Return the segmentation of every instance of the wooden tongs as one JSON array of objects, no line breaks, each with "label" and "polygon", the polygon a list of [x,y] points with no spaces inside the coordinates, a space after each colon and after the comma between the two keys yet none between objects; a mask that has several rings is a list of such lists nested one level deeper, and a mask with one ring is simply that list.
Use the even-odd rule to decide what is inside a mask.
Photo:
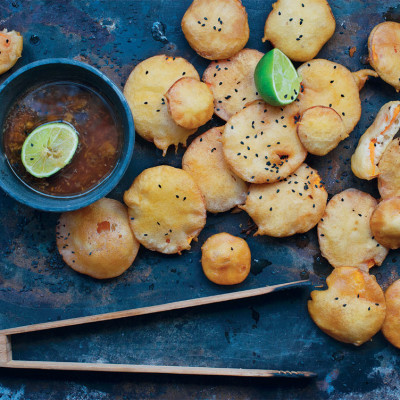
[{"label": "wooden tongs", "polygon": [[218,295],[187,300],[128,310],[95,315],[58,321],[30,325],[8,329],[0,330],[0,368],[34,369],[49,370],[94,371],[174,374],[193,375],[259,377],[275,377],[306,378],[315,377],[316,373],[304,371],[288,371],[253,369],[170,366],[143,365],[123,364],[97,363],[63,362],[13,360],[11,336],[19,334],[33,332],[78,325],[150,314],[205,305],[258,296],[290,288],[294,288],[310,285],[309,279],[294,282]]}]

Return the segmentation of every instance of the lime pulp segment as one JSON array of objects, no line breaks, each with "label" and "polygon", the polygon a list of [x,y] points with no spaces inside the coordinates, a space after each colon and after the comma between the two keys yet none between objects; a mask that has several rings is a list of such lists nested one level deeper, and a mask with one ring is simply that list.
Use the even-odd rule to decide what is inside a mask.
[{"label": "lime pulp segment", "polygon": [[33,130],[26,139],[23,145],[21,153],[21,157],[23,164],[28,172],[32,175],[38,178],[48,177],[56,173],[70,162],[76,151],[78,144],[78,135],[75,129],[69,124],[61,122],[55,123],[47,123],[40,126]]}]

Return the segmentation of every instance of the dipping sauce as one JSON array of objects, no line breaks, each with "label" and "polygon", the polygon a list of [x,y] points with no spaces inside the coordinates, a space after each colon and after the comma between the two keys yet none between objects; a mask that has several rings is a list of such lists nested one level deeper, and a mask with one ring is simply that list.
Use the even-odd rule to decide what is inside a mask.
[{"label": "dipping sauce", "polygon": [[[36,191],[54,196],[68,196],[81,194],[95,187],[111,173],[118,161],[122,144],[122,131],[118,124],[110,104],[98,93],[83,85],[71,82],[54,82],[41,85],[32,89],[21,95],[10,109],[3,127],[3,145],[6,156],[13,171],[23,182]],[[52,121],[67,122],[75,128],[79,136],[79,143],[75,154],[70,163],[54,175],[47,178],[36,178],[27,172],[21,161],[21,149],[26,138],[36,127]]]}]

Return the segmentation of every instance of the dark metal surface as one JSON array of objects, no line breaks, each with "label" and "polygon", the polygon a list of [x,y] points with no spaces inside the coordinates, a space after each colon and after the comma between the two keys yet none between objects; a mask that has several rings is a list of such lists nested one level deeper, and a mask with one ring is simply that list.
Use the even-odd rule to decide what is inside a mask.
[{"label": "dark metal surface", "polygon": [[[72,399],[233,399],[378,399],[396,399],[400,397],[398,351],[379,334],[359,348],[337,342],[324,334],[311,322],[306,309],[308,289],[298,289],[255,299],[112,322],[17,337],[14,341],[15,357],[59,361],[121,362],[199,366],[314,370],[320,375],[316,380],[306,381],[230,379],[167,376],[0,371],[0,399]],[[252,252],[252,269],[247,281],[233,289],[214,286],[203,275],[199,261],[201,245],[210,234],[223,231],[244,237],[250,221],[245,213],[208,216],[207,225],[192,249],[181,256],[165,256],[142,249],[133,267],[117,279],[100,282],[78,274],[64,265],[56,250],[54,230],[57,215],[33,211],[0,192],[0,328],[4,328],[157,304],[302,279],[309,276],[317,282],[323,282],[332,269],[320,256],[315,231],[285,239],[246,236]],[[19,0],[1,0],[0,5],[0,28],[16,29],[23,34],[25,42],[23,56],[13,70],[32,61],[50,57],[65,57],[83,60],[103,71],[121,88],[135,64],[147,57],[161,53],[186,57],[202,72],[209,63],[195,54],[186,43],[180,28],[180,19],[191,1],[157,0],[71,1]],[[330,0],[337,23],[336,33],[318,56],[339,62],[353,70],[364,68],[368,33],[376,24],[383,21],[393,3],[387,0]],[[348,187],[355,187],[377,195],[376,182],[363,182],[351,175],[350,158],[359,138],[384,103],[399,98],[394,89],[375,78],[362,90],[362,118],[351,136],[325,158],[308,157],[307,162],[320,171],[330,196]],[[180,166],[183,148],[175,155],[171,148],[166,158],[152,145],[137,137],[132,162],[123,180],[109,197],[119,199],[139,172],[150,166],[165,164]],[[251,32],[248,47],[266,51],[269,47],[261,43],[264,22],[271,8],[271,0],[242,0],[248,11]],[[384,289],[398,277],[400,252],[391,251],[382,267],[371,269]],[[222,122],[216,118],[201,131]],[[352,46],[357,48],[353,58],[348,55]]]}]

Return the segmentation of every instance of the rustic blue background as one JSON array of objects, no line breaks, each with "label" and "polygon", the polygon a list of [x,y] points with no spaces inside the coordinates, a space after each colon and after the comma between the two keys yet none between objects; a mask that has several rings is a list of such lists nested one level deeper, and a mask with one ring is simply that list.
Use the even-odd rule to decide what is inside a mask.
[{"label": "rustic blue background", "polygon": [[[398,351],[387,342],[380,333],[360,348],[339,343],[322,333],[310,320],[305,305],[310,292],[304,288],[261,298],[190,310],[15,337],[13,344],[15,358],[63,361],[137,363],[198,366],[312,370],[320,374],[317,379],[308,381],[214,378],[144,375],[17,371],[0,370],[0,399],[58,400],[137,399],[318,399],[396,399],[400,397]],[[247,236],[243,232],[251,222],[245,213],[208,216],[207,225],[192,249],[181,256],[164,256],[141,249],[133,267],[117,279],[100,282],[74,272],[63,263],[56,249],[54,229],[57,215],[32,210],[19,204],[0,191],[0,329],[4,328],[144,306],[291,281],[310,276],[315,283],[323,283],[332,268],[320,257],[315,230],[286,239]],[[133,67],[142,59],[161,53],[186,57],[202,73],[208,63],[189,47],[181,31],[180,21],[191,0],[135,0],[94,1],[72,0],[0,0],[0,28],[20,30],[24,38],[23,56],[12,70],[36,60],[51,57],[66,57],[82,60],[100,69],[122,88]],[[371,29],[386,18],[399,18],[399,12],[387,13],[394,2],[386,0],[329,0],[337,22],[336,33],[318,56],[342,63],[353,71],[365,67],[368,35]],[[349,160],[359,138],[384,103],[400,98],[393,89],[378,79],[371,79],[361,93],[363,112],[360,122],[349,139],[324,158],[308,157],[307,162],[318,169],[331,196],[350,186],[370,192],[377,197],[376,182],[363,182],[352,176]],[[203,275],[199,261],[201,245],[209,235],[224,231],[247,238],[252,252],[252,270],[247,280],[235,288],[221,288],[209,282]],[[120,200],[136,175],[147,167],[164,164],[180,167],[184,149],[170,150],[166,158],[152,145],[137,137],[134,156],[126,177],[109,196]],[[271,8],[272,0],[242,0],[248,12],[251,33],[248,47],[266,51],[270,48],[261,42],[265,20]],[[384,289],[398,277],[398,252],[391,251],[383,266],[371,270]],[[165,24],[166,41],[162,42],[152,35],[152,26],[157,20]],[[215,117],[201,132],[222,122]],[[357,48],[353,58],[348,55],[352,46]]]}]

